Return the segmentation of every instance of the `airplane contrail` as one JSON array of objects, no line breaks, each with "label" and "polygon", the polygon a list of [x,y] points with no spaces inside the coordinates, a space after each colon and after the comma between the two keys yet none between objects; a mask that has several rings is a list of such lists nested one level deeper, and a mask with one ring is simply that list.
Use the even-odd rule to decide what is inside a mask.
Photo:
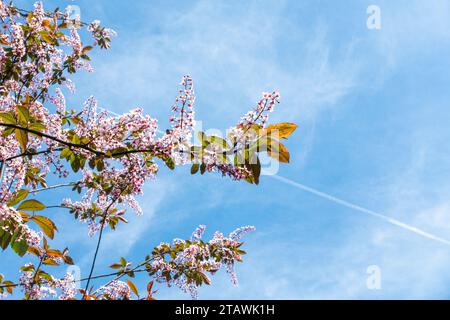
[{"label": "airplane contrail", "polygon": [[434,235],[424,231],[418,228],[402,222],[396,219],[388,217],[388,216],[365,208],[322,192],[289,179],[276,175],[268,175],[268,176],[285,183],[293,186],[307,192],[328,200],[348,208],[367,214],[409,231],[424,237],[450,246],[450,241]]}]

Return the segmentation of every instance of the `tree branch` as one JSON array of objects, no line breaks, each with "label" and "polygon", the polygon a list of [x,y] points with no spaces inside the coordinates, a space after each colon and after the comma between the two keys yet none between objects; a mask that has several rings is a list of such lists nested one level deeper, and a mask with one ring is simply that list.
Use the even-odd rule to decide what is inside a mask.
[{"label": "tree branch", "polygon": [[[152,260],[153,260],[153,257],[150,257],[150,258],[137,265],[136,267],[128,271],[129,272],[139,272],[148,271],[151,269],[146,268],[142,270],[137,270],[141,267]],[[120,272],[116,273],[117,277],[116,277],[105,284],[103,287],[107,286],[116,281],[120,279],[127,274],[125,273],[127,272],[123,273]],[[93,292],[93,294],[97,293],[100,289],[99,287],[98,289]]]},{"label": "tree branch", "polygon": [[82,300],[84,300],[91,280],[99,250],[104,228],[106,221],[107,215],[109,210],[120,197],[125,189],[122,189],[119,194],[111,203],[106,209],[103,218],[100,229],[99,236],[93,260],[91,266],[90,272],[87,281],[83,295]]},{"label": "tree branch", "polygon": [[[71,143],[41,132],[14,124],[10,124],[0,123],[0,126],[22,130],[35,135],[49,139],[71,148],[76,148],[85,150],[90,152],[98,156],[102,156],[106,158],[111,158],[123,156],[130,154],[141,153],[147,153],[156,151],[152,147],[145,149],[133,150],[129,150],[121,152],[114,153],[111,155],[109,155],[104,152],[96,150],[86,145],[82,144]],[[21,157],[29,155],[35,155],[53,151],[50,147],[49,149],[34,153],[25,152],[20,155],[15,156],[11,158]],[[167,155],[164,153],[159,153],[159,155]],[[55,151],[60,151],[60,149],[55,149]]]},{"label": "tree branch", "polygon": [[60,139],[41,132],[39,131],[23,127],[20,126],[15,124],[10,124],[0,123],[0,126],[22,130],[36,135],[42,137],[55,141],[63,145],[70,147],[83,149],[97,155],[105,155],[104,153],[93,149],[85,145],[68,142]]},{"label": "tree branch", "polygon": [[30,191],[30,193],[36,193],[49,190],[55,189],[63,187],[67,187],[72,186],[74,185],[72,183],[68,183],[66,184],[62,184],[51,186],[45,188],[37,189]]},{"label": "tree branch", "polygon": [[14,160],[14,159],[28,156],[32,156],[49,153],[53,151],[61,151],[63,150],[59,148],[57,149],[52,149],[50,148],[48,149],[36,152],[24,152],[21,154],[14,156],[11,157],[4,160],[5,161],[9,161]]},{"label": "tree branch", "polygon": [[[110,281],[106,284],[103,287],[108,285],[114,281],[115,281],[126,275],[126,272],[118,271],[120,272],[115,272],[101,275],[93,276],[90,278],[92,280],[105,278],[115,276],[119,276]],[[143,265],[141,263],[139,266],[127,272],[131,271],[135,273],[147,272],[152,270],[149,268],[139,269],[137,268]],[[0,288],[4,288],[17,287],[22,285],[18,283],[14,283],[12,284],[8,284],[0,285]],[[84,282],[90,279],[89,278],[82,278],[84,279],[74,280],[71,283]],[[94,293],[98,291],[98,289],[97,289]],[[148,262],[152,259],[149,260],[145,262]]]}]

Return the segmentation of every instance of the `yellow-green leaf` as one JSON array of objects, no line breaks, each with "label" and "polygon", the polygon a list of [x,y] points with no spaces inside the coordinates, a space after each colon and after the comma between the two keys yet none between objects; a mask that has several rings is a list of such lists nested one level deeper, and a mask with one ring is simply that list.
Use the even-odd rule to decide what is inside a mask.
[{"label": "yellow-green leaf", "polygon": [[31,220],[35,222],[48,237],[52,239],[54,238],[54,234],[57,229],[56,225],[51,220],[46,217],[37,215],[36,215],[31,218]]},{"label": "yellow-green leaf", "polygon": [[55,266],[59,266],[59,264],[52,259],[47,259],[43,261],[43,264],[46,265]]},{"label": "yellow-green leaf", "polygon": [[18,191],[8,203],[8,207],[9,205],[11,207],[16,205],[27,197],[29,193],[29,190],[23,189],[22,189]]},{"label": "yellow-green leaf", "polygon": [[29,200],[27,200],[21,203],[17,209],[19,210],[28,211],[41,211],[45,209],[46,207],[46,206],[37,200],[33,199]]},{"label": "yellow-green leaf", "polygon": [[200,165],[198,163],[194,163],[191,168],[191,174],[196,174],[199,170]]},{"label": "yellow-green leaf", "polygon": [[256,156],[256,163],[251,163],[250,166],[252,174],[253,179],[255,184],[257,185],[259,184],[259,180],[261,172],[261,164],[259,159],[260,158]]},{"label": "yellow-green leaf", "polygon": [[6,124],[16,124],[16,121],[14,117],[11,113],[0,113],[0,120]]},{"label": "yellow-green leaf", "polygon": [[31,130],[39,131],[40,132],[45,130],[46,128],[43,124],[39,123],[34,123],[30,124],[28,128]]},{"label": "yellow-green leaf", "polygon": [[42,39],[43,40],[48,43],[53,44],[54,42],[53,38],[51,36],[48,32],[43,30],[44,31],[40,31],[39,33]]},{"label": "yellow-green leaf", "polygon": [[17,106],[17,114],[19,122],[23,125],[29,124],[28,123],[30,119],[30,115],[29,111],[26,107],[22,106]]},{"label": "yellow-green leaf", "polygon": [[139,295],[138,290],[136,286],[131,280],[127,279],[126,281],[131,291],[139,298]]},{"label": "yellow-green leaf", "polygon": [[211,136],[207,139],[212,143],[225,149],[230,149],[230,147],[226,140],[217,136]]},{"label": "yellow-green leaf", "polygon": [[200,131],[199,131],[197,135],[198,135],[198,138],[202,145],[206,145],[204,144],[208,142],[207,138],[208,139],[207,135],[204,132]]},{"label": "yellow-green leaf", "polygon": [[18,129],[16,130],[15,131],[16,139],[17,139],[23,151],[24,151],[27,149],[28,139],[28,133],[23,130]]},{"label": "yellow-green leaf", "polygon": [[273,140],[272,140],[270,144],[267,147],[267,152],[269,156],[278,161],[282,163],[289,163],[290,159],[290,155],[289,152],[284,145],[280,142]]},{"label": "yellow-green leaf", "polygon": [[285,139],[289,137],[297,128],[298,127],[296,124],[288,123],[279,123],[277,124],[269,125],[267,129],[267,135],[278,139]]}]

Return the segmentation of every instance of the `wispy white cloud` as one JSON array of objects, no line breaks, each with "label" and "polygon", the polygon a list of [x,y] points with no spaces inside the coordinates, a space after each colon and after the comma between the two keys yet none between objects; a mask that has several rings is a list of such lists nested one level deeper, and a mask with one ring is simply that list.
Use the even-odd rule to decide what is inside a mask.
[{"label": "wispy white cloud", "polygon": [[[102,268],[106,265],[123,256],[124,257],[130,254],[135,245],[144,243],[146,235],[152,230],[152,222],[155,216],[158,212],[159,205],[164,200],[166,195],[172,191],[172,186],[162,179],[158,181],[150,181],[146,187],[145,196],[142,196],[139,202],[143,210],[143,214],[139,216],[130,211],[125,217],[129,222],[125,224],[119,224],[118,228],[113,232],[109,231],[105,234],[101,243],[101,249],[99,252],[99,258],[97,262],[97,270]],[[78,263],[82,266],[90,265],[92,260],[97,239],[97,235],[90,239],[90,243],[89,250],[83,256],[79,257]],[[86,234],[77,233],[78,238],[86,242],[87,238]]]},{"label": "wispy white cloud", "polygon": [[[279,89],[284,97],[281,109],[275,116],[287,120],[313,118],[323,107],[332,105],[348,94],[357,81],[359,74],[359,66],[353,58],[355,43],[347,44],[344,49],[333,50],[327,40],[328,26],[320,23],[307,34],[298,31],[299,26],[284,18],[287,8],[283,2],[275,4],[255,2],[239,3],[240,10],[235,10],[236,3],[199,1],[184,11],[171,10],[163,11],[156,22],[159,32],[144,26],[133,34],[126,33],[132,38],[118,38],[111,55],[96,63],[97,74],[103,80],[92,82],[88,89],[98,92],[107,100],[114,95],[117,104],[109,107],[118,110],[125,110],[136,103],[144,106],[151,115],[166,116],[174,95],[176,82],[181,75],[187,73],[192,74],[197,83],[199,117],[213,120],[212,125],[223,126],[232,125],[258,98],[261,91]],[[288,41],[292,50],[285,56],[278,47],[288,48],[280,41]],[[283,62],[289,62],[293,67],[289,67]],[[119,92],[128,92],[123,97]],[[241,101],[249,101],[245,106]],[[330,60],[330,54],[336,58]],[[293,30],[289,35],[286,30]]]},{"label": "wispy white cloud", "polygon": [[[191,73],[197,81],[198,115],[212,126],[225,127],[233,123],[258,97],[260,90],[280,89],[284,101],[274,118],[302,122],[303,129],[302,164],[293,164],[298,169],[307,163],[307,150],[314,149],[314,129],[319,117],[357,90],[382,89],[386,81],[410,62],[449,40],[449,3],[443,0],[433,2],[415,1],[381,1],[383,29],[337,45],[330,42],[331,25],[323,22],[310,26],[284,18],[290,2],[266,6],[256,2],[239,3],[240,10],[234,10],[235,3],[199,1],[184,9],[161,12],[152,28],[144,26],[119,37],[111,54],[96,63],[97,71],[92,82],[79,89],[89,94],[99,92],[102,105],[120,112],[136,105],[144,106],[147,112],[159,117],[167,116],[179,75]],[[442,296],[450,280],[446,270],[450,262],[447,248],[387,225],[370,220],[357,220],[343,239],[341,230],[322,230],[331,239],[328,243],[322,234],[310,239],[280,239],[259,233],[258,245],[248,244],[249,259],[240,268],[241,287],[232,288],[225,274],[219,275],[215,287],[202,291],[202,298],[250,297],[255,298],[416,298]],[[439,186],[431,184],[426,177],[431,158],[442,157],[431,126],[425,128],[422,122],[411,120],[411,128],[400,134],[412,151],[410,163],[382,163],[383,176],[373,185],[358,190],[358,194],[376,195],[384,212],[391,212],[394,218],[422,228],[445,239],[450,228],[447,197],[450,186],[439,178]],[[150,186],[146,193],[150,202],[144,217],[134,219],[130,225],[107,237],[104,247],[124,256],[151,227],[152,214],[164,196]],[[373,264],[379,265],[382,271],[383,287],[381,291],[369,291],[366,286],[366,267]],[[216,190],[211,208],[219,208],[227,202]],[[167,219],[172,221],[195,210],[193,205]],[[292,190],[292,203],[287,204],[295,214],[299,211],[296,195]],[[162,297],[180,297],[179,293],[163,291]],[[287,229],[297,227],[288,225],[275,230],[280,234]],[[158,183],[158,191],[170,187]],[[289,53],[280,53],[279,46]],[[382,157],[371,160],[383,162]],[[448,164],[448,157],[441,164]],[[117,243],[124,245],[117,250]]]},{"label": "wispy white cloud", "polygon": [[114,250],[115,254],[123,256],[127,255],[129,252],[138,241],[145,241],[145,233],[151,230],[152,221],[155,215],[161,202],[165,200],[166,195],[171,192],[172,187],[163,180],[157,181],[150,181],[145,189],[145,195],[138,200],[144,212],[142,216],[131,215],[131,213],[127,216],[129,223],[121,226],[117,231],[108,233],[105,237],[102,245],[102,249],[107,252]]}]

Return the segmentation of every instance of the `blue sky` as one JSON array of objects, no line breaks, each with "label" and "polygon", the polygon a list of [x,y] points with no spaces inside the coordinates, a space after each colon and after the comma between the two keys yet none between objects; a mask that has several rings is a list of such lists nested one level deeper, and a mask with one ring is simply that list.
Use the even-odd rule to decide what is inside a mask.
[{"label": "blue sky", "polygon": [[[93,57],[94,74],[81,74],[76,77],[77,93],[67,99],[77,108],[93,93],[102,107],[120,113],[139,105],[166,124],[180,77],[188,72],[196,81],[197,117],[207,127],[227,129],[258,100],[261,92],[276,89],[281,90],[282,102],[271,120],[296,122],[300,127],[288,142],[292,164],[280,167],[278,175],[396,219],[441,238],[450,240],[450,155],[449,150],[450,122],[450,3],[445,0],[421,1],[304,1],[152,1],[43,1],[47,8],[74,4],[80,7],[83,22],[98,19],[119,33],[110,52],[96,52]],[[271,177],[265,177],[258,187],[232,182],[214,175],[191,177],[188,168],[177,168],[172,174],[163,169],[156,182],[149,182],[141,201],[145,214],[141,217],[129,216],[131,223],[106,236],[99,258],[97,273],[122,256],[136,261],[161,241],[169,241],[175,237],[188,237],[197,224],[207,224],[209,237],[216,229],[228,232],[242,225],[256,225],[257,231],[246,238],[247,261],[238,267],[240,287],[232,287],[225,273],[216,275],[213,286],[200,290],[200,299],[252,299],[364,299],[449,298],[450,274],[450,247],[374,217],[309,193]],[[63,235],[55,243],[68,245],[85,275],[95,245],[85,228],[61,213],[53,213]],[[368,30],[366,9],[371,3],[380,6],[382,23],[381,30]],[[368,290],[366,269],[372,265],[380,266],[381,290]],[[13,275],[18,263],[13,255],[5,254],[0,264],[3,273]],[[176,289],[159,287],[159,299],[190,298]]]}]

